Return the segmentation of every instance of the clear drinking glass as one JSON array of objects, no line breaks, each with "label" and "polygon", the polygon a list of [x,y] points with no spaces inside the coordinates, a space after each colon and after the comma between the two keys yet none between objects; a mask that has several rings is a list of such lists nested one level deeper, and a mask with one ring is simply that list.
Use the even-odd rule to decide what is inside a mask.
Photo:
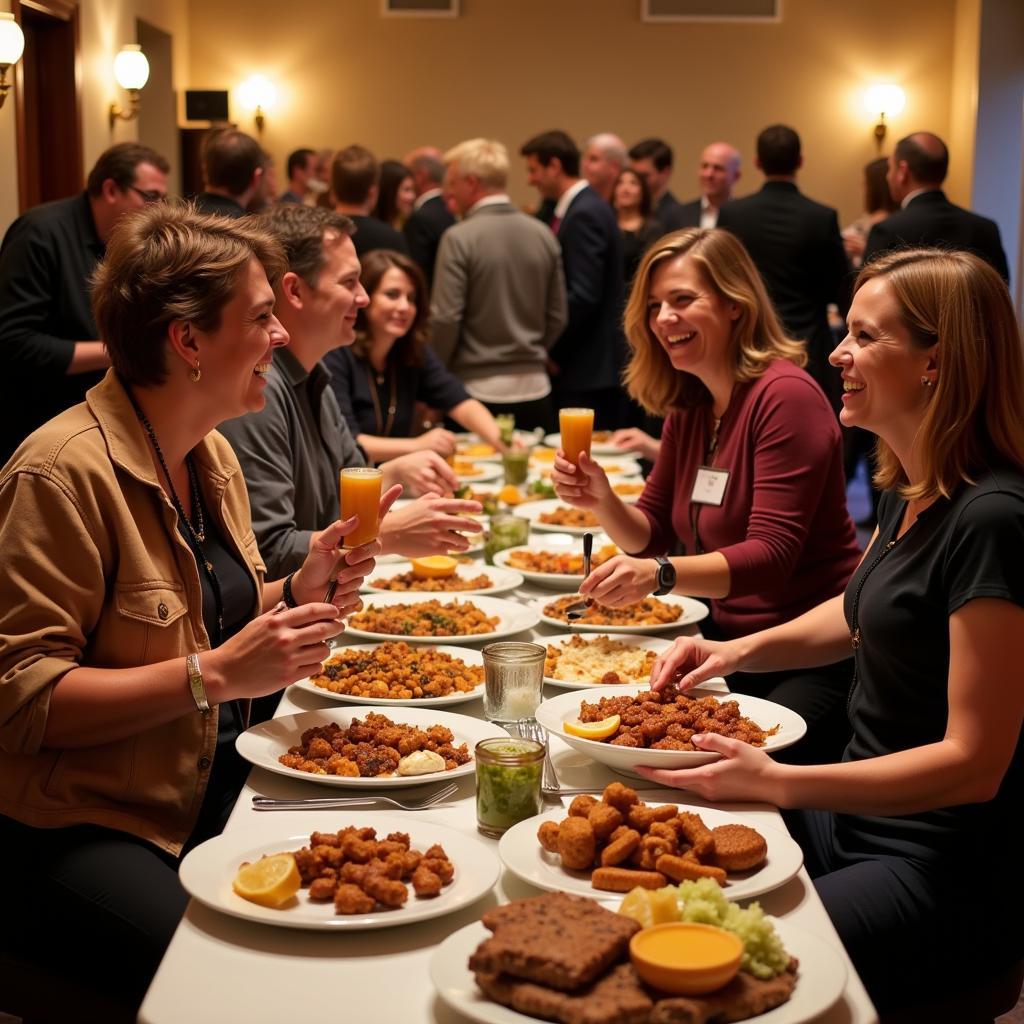
[{"label": "clear drinking glass", "polygon": [[538,644],[523,642],[497,642],[485,646],[482,651],[485,677],[484,704],[485,717],[490,721],[499,723],[514,722],[532,719],[542,698],[543,676],[546,648]]}]

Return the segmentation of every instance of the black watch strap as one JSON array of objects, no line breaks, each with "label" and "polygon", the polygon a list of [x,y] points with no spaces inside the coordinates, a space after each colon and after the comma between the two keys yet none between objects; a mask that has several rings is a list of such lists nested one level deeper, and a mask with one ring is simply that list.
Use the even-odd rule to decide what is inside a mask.
[{"label": "black watch strap", "polygon": [[656,556],[655,559],[658,565],[657,578],[657,588],[654,592],[654,596],[663,596],[672,592],[676,585],[677,577],[675,568],[667,557],[661,556]]}]

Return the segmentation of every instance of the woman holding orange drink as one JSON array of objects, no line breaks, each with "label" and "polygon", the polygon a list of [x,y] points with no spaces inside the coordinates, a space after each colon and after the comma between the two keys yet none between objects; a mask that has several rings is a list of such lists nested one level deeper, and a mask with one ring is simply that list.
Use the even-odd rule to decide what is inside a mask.
[{"label": "woman holding orange drink", "polygon": [[[711,619],[702,627],[710,635],[729,639],[786,621],[841,591],[859,559],[855,531],[847,513],[839,428],[823,394],[802,368],[807,359],[803,344],[786,338],[748,253],[732,235],[720,230],[687,229],[665,237],[645,255],[637,272],[624,320],[632,355],[625,377],[629,393],[652,414],[666,417],[658,457],[636,505],[621,502],[600,467],[586,455],[576,457],[564,447],[555,460],[553,482],[558,496],[572,506],[593,510],[606,533],[629,555],[617,556],[593,571],[580,591],[608,605],[622,607],[650,594],[682,593],[711,599]],[[814,671],[732,677],[732,688],[768,697],[796,710],[808,721],[814,748],[838,753],[848,734],[841,706],[850,682],[850,662],[846,660]],[[812,756],[814,750],[805,745],[795,756]]]}]

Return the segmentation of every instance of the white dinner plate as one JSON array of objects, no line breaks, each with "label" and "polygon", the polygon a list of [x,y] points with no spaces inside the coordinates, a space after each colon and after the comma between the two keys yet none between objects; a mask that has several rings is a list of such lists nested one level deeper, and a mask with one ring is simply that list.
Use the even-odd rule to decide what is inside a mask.
[{"label": "white dinner plate", "polygon": [[[384,707],[436,707],[462,703],[483,698],[484,692],[483,682],[471,691],[458,691],[443,697],[410,698],[406,699],[362,697],[338,693],[316,685],[309,677],[292,684],[297,688],[334,701],[349,704],[370,705]],[[413,653],[435,650],[458,659],[467,665],[483,666],[483,659],[481,651],[471,648],[433,644],[429,646],[417,645],[412,648]],[[379,647],[379,643],[347,644],[336,649],[336,653],[341,650],[372,651]]]},{"label": "white dinner plate", "polygon": [[[578,721],[581,702],[596,703],[602,698],[636,694],[649,688],[644,684],[605,685],[585,691],[572,691],[544,701],[537,709],[536,719],[544,729],[560,738],[571,747],[618,772],[637,777],[636,766],[670,769],[688,768],[718,760],[720,755],[714,752],[697,750],[692,751],[634,748],[574,736],[565,732],[563,725],[566,721]],[[779,731],[767,738],[763,750],[772,752],[786,748],[797,742],[806,732],[806,722],[796,712],[768,700],[743,694],[714,692],[695,688],[685,695],[692,697],[712,696],[721,701],[736,700],[742,715],[766,730],[779,725]]]},{"label": "white dinner plate", "polygon": [[[799,974],[791,998],[779,1007],[747,1019],[758,1024],[808,1024],[834,1005],[841,997],[846,986],[847,970],[841,954],[822,939],[782,919],[772,918],[772,922],[787,952],[799,960]],[[478,921],[455,931],[437,947],[430,961],[430,977],[439,996],[452,1009],[479,1024],[536,1024],[538,1019],[490,1001],[476,986],[473,974],[468,967],[469,958],[479,945],[492,934]]]},{"label": "white dinner plate", "polygon": [[[334,723],[345,730],[355,718],[365,719],[367,711],[384,713],[382,709],[344,708],[337,707],[276,718],[259,724],[243,732],[236,740],[236,747],[240,755],[252,764],[272,772],[296,779],[345,788],[365,790],[389,789],[445,782],[475,773],[475,760],[450,770],[415,776],[353,777],[311,774],[280,764],[279,757],[301,741],[302,734],[309,729]],[[415,726],[425,731],[434,726],[446,726],[454,735],[453,746],[458,747],[465,743],[471,755],[477,742],[487,738],[508,736],[506,732],[498,726],[463,715],[430,708],[403,707],[386,714],[395,724]]]},{"label": "white dinner plate", "polygon": [[[610,441],[595,441],[591,445],[591,451],[595,455],[623,456],[629,458],[635,457],[636,453],[615,447]],[[544,437],[544,445],[557,450],[561,446],[561,433],[551,433]]]},{"label": "white dinner plate", "polygon": [[[574,630],[586,632],[598,632],[624,634],[653,634],[682,628],[702,621],[709,613],[708,607],[696,599],[670,594],[655,598],[660,601],[681,608],[681,615],[677,620],[668,623],[648,625],[593,625],[578,621],[571,625]],[[553,597],[536,598],[531,604],[543,623],[564,629],[569,625],[567,621],[549,616],[544,612],[544,608],[559,598]]]},{"label": "white dinner plate", "polygon": [[[460,459],[464,459],[479,463],[500,463],[502,458],[501,453],[486,443],[478,440],[458,440],[456,444],[455,458]],[[485,445],[491,449],[490,453],[481,455],[477,454],[466,453],[465,449],[476,445]]]},{"label": "white dinner plate", "polygon": [[539,619],[538,613],[532,608],[517,602],[484,596],[474,596],[463,599],[458,595],[414,594],[387,593],[367,595],[363,598],[364,609],[379,608],[388,605],[422,603],[437,599],[443,604],[454,602],[471,602],[488,617],[497,616],[499,621],[493,630],[485,633],[435,637],[377,633],[360,629],[351,624],[351,618],[346,624],[345,635],[365,640],[403,640],[410,643],[444,644],[486,642],[514,635],[535,626]]},{"label": "white dinner plate", "polygon": [[[557,855],[545,851],[536,837],[541,823],[548,821],[561,822],[568,816],[568,808],[554,808],[542,814],[518,823],[502,835],[499,845],[499,855],[507,868],[523,880],[541,889],[566,892],[606,900],[620,895],[593,889],[590,872],[574,871],[563,868]],[[649,806],[675,802],[682,810],[698,813],[709,828],[730,824],[745,824],[755,828],[765,839],[768,849],[767,858],[763,865],[752,871],[729,873],[723,892],[729,899],[736,900],[752,898],[782,886],[798,873],[803,863],[801,847],[787,834],[775,829],[752,823],[739,816],[721,810],[680,804],[678,799],[656,799],[645,792],[642,797]],[[593,795],[599,799],[601,794],[597,791]]]},{"label": "white dinner plate", "polygon": [[[658,655],[672,646],[671,641],[651,636],[634,636],[627,634],[613,635],[596,633],[586,635],[585,639],[592,640],[602,635],[631,647],[654,651]],[[596,686],[618,685],[620,684],[601,684],[599,677],[581,681],[572,681],[559,679],[545,675],[544,682],[556,687],[579,690],[592,689]],[[537,640],[547,646],[559,646],[567,643],[581,634],[567,633],[542,637]]]},{"label": "white dinner plate", "polygon": [[[600,524],[580,527],[550,524],[541,521],[541,515],[553,512],[557,509],[569,509],[570,507],[560,499],[556,498],[526,503],[517,514],[530,521],[531,529],[547,533],[553,532],[562,533],[579,537],[588,532],[595,533],[602,531]],[[537,546],[544,543],[544,539],[538,537],[536,541]]]},{"label": "white dinner plate", "polygon": [[[545,533],[534,538],[528,544],[505,549],[496,553],[494,557],[495,564],[520,572],[528,582],[558,590],[575,591],[584,578],[582,570],[577,574],[563,574],[532,571],[510,564],[511,557],[515,552],[563,554],[578,555],[582,558],[583,542],[580,536],[564,533]],[[602,547],[613,542],[604,533],[594,532],[593,552],[597,553]]]},{"label": "white dinner plate", "polygon": [[464,579],[473,579],[484,574],[491,580],[492,586],[455,591],[433,591],[419,590],[397,591],[372,585],[379,578],[389,579],[412,571],[411,561],[390,563],[385,569],[376,570],[364,583],[361,589],[363,593],[410,594],[418,594],[429,593],[433,596],[440,598],[447,595],[456,597],[470,595],[503,593],[521,586],[524,580],[523,575],[517,571],[499,566],[489,566],[478,563],[460,563],[455,570],[455,575]]},{"label": "white dinner plate", "polygon": [[[525,447],[532,447],[539,443],[543,435],[543,431],[540,427],[535,430],[530,431],[519,429],[513,430],[513,443],[518,446]],[[458,444],[466,444],[480,443],[482,439],[474,432],[456,432],[454,436]]]},{"label": "white dinner plate", "polygon": [[[197,846],[182,861],[178,876],[189,895],[217,911],[246,920],[285,927],[331,931],[360,930],[399,926],[448,914],[479,899],[493,888],[501,868],[496,855],[482,841],[453,829],[410,816],[386,814],[376,810],[336,811],[325,810],[267,814],[267,821],[244,829],[230,830]],[[442,845],[455,869],[454,880],[433,899],[418,899],[410,889],[408,901],[400,908],[353,915],[336,914],[333,903],[310,902],[307,889],[301,889],[294,899],[282,908],[264,907],[239,897],[232,889],[232,881],[241,863],[276,853],[293,851],[309,844],[310,832],[372,826],[380,839],[392,832],[408,833],[413,848],[422,852],[435,843]]]},{"label": "white dinner plate", "polygon": [[473,474],[462,473],[455,469],[455,473],[460,483],[474,485],[478,483],[484,483],[498,480],[503,477],[504,473],[502,466],[489,461],[472,459],[466,460],[474,463],[476,470]]}]

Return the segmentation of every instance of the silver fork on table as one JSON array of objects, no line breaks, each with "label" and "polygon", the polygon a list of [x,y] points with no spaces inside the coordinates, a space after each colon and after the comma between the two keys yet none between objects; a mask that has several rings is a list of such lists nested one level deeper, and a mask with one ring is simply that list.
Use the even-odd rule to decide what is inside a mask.
[{"label": "silver fork on table", "polygon": [[588,793],[592,793],[592,788],[578,789],[562,787],[559,782],[552,761],[546,731],[535,721],[524,721],[517,724],[520,734],[525,739],[531,740],[544,746],[545,753],[542,772],[542,793],[546,796],[557,797],[563,795],[572,795]]},{"label": "silver fork on table", "polygon": [[307,810],[336,809],[365,806],[380,803],[392,805],[400,809],[411,811],[425,809],[435,806],[456,792],[458,788],[457,784],[451,783],[423,798],[399,800],[382,795],[372,794],[356,797],[299,798],[291,799],[284,799],[256,796],[252,798],[253,809],[260,811],[283,810]]}]

